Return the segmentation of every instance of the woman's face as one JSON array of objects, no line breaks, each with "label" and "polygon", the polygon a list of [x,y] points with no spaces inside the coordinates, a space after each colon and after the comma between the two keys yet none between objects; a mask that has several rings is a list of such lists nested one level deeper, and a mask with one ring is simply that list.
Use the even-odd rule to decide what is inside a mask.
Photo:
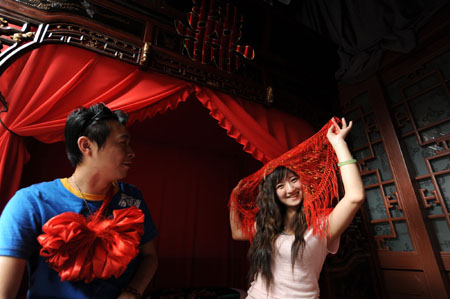
[{"label": "woman's face", "polygon": [[277,195],[280,201],[287,207],[297,207],[301,202],[303,198],[302,193],[301,183],[298,176],[292,173],[288,173],[286,177],[280,182],[275,186]]}]

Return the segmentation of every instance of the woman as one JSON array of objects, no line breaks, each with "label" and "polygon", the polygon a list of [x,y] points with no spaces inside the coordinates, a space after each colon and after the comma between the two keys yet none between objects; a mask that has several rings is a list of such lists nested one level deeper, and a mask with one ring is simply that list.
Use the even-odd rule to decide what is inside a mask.
[{"label": "woman", "polygon": [[[337,251],[340,236],[349,225],[364,201],[364,187],[356,163],[349,150],[345,140],[352,127],[352,121],[348,125],[344,118],[340,127],[334,117],[326,127],[306,142],[305,146],[299,145],[297,149],[269,163],[261,170],[253,175],[252,179],[260,178],[257,195],[255,220],[249,231],[248,225],[252,209],[248,208],[249,204],[248,196],[252,193],[249,181],[240,183],[233,192],[230,208],[230,220],[233,238],[239,240],[251,239],[252,243],[249,250],[250,268],[249,274],[252,281],[247,298],[319,298],[318,280],[326,255]],[[337,194],[336,173],[335,162],[337,158],[345,193],[334,209],[328,209],[332,200]],[[328,154],[334,150],[336,156]],[[328,151],[328,143],[332,146]]]}]

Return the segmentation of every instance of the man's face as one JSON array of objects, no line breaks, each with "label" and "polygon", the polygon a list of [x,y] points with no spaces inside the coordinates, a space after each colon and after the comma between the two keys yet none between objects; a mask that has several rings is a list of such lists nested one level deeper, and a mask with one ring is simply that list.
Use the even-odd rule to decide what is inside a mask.
[{"label": "man's face", "polygon": [[95,168],[94,171],[98,173],[102,177],[108,180],[113,181],[122,179],[127,175],[128,171],[132,164],[132,160],[135,155],[130,146],[130,134],[125,126],[115,121],[108,121],[108,125],[110,128],[110,133],[104,145],[101,149],[95,148],[91,165]]}]

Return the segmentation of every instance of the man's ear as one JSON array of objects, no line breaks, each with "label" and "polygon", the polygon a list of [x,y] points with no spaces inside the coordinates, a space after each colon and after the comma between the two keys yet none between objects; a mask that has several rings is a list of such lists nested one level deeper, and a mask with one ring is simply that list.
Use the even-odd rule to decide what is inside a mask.
[{"label": "man's ear", "polygon": [[88,138],[85,136],[81,136],[80,138],[79,136],[77,143],[80,150],[82,154],[89,154],[91,151],[93,147],[92,146],[92,141]]}]

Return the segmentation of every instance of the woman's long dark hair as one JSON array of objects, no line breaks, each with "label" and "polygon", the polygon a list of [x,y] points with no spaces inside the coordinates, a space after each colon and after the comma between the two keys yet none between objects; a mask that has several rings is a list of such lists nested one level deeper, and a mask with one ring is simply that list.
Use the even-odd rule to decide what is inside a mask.
[{"label": "woman's long dark hair", "polygon": [[[272,267],[272,258],[274,254],[274,243],[278,236],[283,233],[286,213],[286,207],[279,199],[276,193],[276,185],[282,181],[290,174],[298,175],[284,166],[279,166],[270,174],[263,179],[259,185],[259,193],[257,199],[257,203],[259,210],[256,215],[256,233],[254,237],[248,253],[248,257],[250,262],[249,277],[250,282],[254,280],[257,275],[261,275],[265,282],[268,290],[273,280]],[[295,213],[291,226],[294,231],[295,239],[291,248],[291,261],[293,270],[300,248],[302,255],[305,244],[304,235],[307,225],[302,202]]]}]

